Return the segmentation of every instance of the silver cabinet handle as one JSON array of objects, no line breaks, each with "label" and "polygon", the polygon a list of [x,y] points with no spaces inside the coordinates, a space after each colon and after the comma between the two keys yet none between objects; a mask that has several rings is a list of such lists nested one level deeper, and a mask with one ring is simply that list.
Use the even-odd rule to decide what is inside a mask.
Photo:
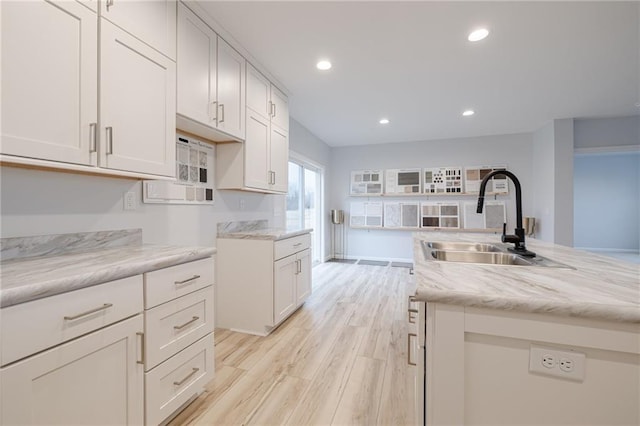
[{"label": "silver cabinet handle", "polygon": [[180,330],[186,327],[199,319],[199,317],[197,316],[193,316],[192,319],[183,324],[178,326],[174,326],[175,331],[176,330]]},{"label": "silver cabinet handle", "polygon": [[417,309],[410,309],[412,308],[408,309],[408,322],[411,324],[416,324],[415,317],[411,315],[419,313]]},{"label": "silver cabinet handle", "polygon": [[[212,101],[209,105],[209,117],[210,121],[216,121],[217,119],[217,109],[216,104],[217,106],[217,101]],[[214,110],[216,113],[216,115],[214,117],[213,112]]]},{"label": "silver cabinet handle", "polygon": [[224,110],[224,104],[220,104],[221,112],[221,119],[217,122],[219,123],[223,123],[225,119]]},{"label": "silver cabinet handle", "polygon": [[411,361],[411,337],[416,337],[417,339],[417,334],[413,333],[408,333],[408,337],[407,342],[408,342],[407,351],[407,361],[408,365],[412,366],[416,366],[417,365],[416,363]]},{"label": "silver cabinet handle", "polygon": [[302,243],[300,242],[292,245],[294,246],[292,247],[298,247],[302,245]]},{"label": "silver cabinet handle", "polygon": [[175,281],[174,284],[177,285],[183,285],[200,278],[202,277],[199,275],[194,275],[193,277],[180,281]]},{"label": "silver cabinet handle", "polygon": [[135,361],[139,364],[144,364],[145,354],[145,346],[144,333],[140,332],[136,332],[136,335],[141,337],[141,360],[140,360]]},{"label": "silver cabinet handle", "polygon": [[72,321],[89,315],[109,308],[113,306],[114,305],[110,303],[106,303],[101,306],[72,316],[64,316],[64,320]]},{"label": "silver cabinet handle", "polygon": [[185,377],[181,380],[179,381],[175,381],[172,383],[176,386],[180,386],[188,380],[195,374],[199,371],[199,368],[192,368],[192,371]]},{"label": "silver cabinet handle", "polygon": [[277,111],[276,106],[276,104],[274,103],[272,103],[273,107],[273,116],[275,119]]},{"label": "silver cabinet handle", "polygon": [[302,271],[302,265],[301,260],[298,260],[298,262],[299,268],[298,273],[301,273]]},{"label": "silver cabinet handle", "polygon": [[273,173],[273,180],[272,184],[274,184],[275,186],[276,182],[276,173],[275,171],[271,172]]},{"label": "silver cabinet handle", "polygon": [[269,115],[270,117],[273,116],[273,105],[274,105],[272,101],[269,101]]},{"label": "silver cabinet handle", "polygon": [[105,128],[106,133],[107,137],[107,147],[106,154],[113,154],[113,128],[110,126]]},{"label": "silver cabinet handle", "polygon": [[96,152],[96,133],[97,123],[90,123],[90,151],[91,153]]},{"label": "silver cabinet handle", "polygon": [[114,0],[107,0],[106,3],[106,7],[108,12],[110,10],[108,9],[114,5]]}]

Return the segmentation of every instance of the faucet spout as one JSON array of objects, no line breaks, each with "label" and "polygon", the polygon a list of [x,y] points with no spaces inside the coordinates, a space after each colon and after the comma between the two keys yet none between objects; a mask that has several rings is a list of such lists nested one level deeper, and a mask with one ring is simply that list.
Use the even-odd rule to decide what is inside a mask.
[{"label": "faucet spout", "polygon": [[518,179],[513,173],[506,170],[495,170],[485,176],[480,185],[477,208],[477,213],[482,213],[483,209],[486,186],[489,180],[496,175],[503,175],[509,178],[514,184],[516,192],[516,222],[515,235],[506,235],[506,222],[503,227],[502,241],[505,242],[514,243],[516,247],[508,249],[523,256],[534,257],[536,254],[526,249],[525,242],[525,232],[522,225],[522,214],[521,185]]}]

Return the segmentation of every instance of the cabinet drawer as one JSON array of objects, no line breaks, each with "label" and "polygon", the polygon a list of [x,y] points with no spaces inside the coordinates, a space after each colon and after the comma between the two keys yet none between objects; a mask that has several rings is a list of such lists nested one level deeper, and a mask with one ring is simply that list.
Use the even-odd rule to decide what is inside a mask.
[{"label": "cabinet drawer", "polygon": [[0,310],[2,337],[2,366],[32,354],[134,315],[143,311],[142,294],[142,275],[130,277],[98,285],[13,306]]},{"label": "cabinet drawer", "polygon": [[288,256],[305,249],[310,248],[311,239],[309,234],[302,235],[277,241],[274,244],[274,261]]},{"label": "cabinet drawer", "polygon": [[150,272],[144,274],[144,286],[145,308],[148,309],[176,298],[213,284],[214,282],[214,258],[207,258],[200,260],[186,263]]},{"label": "cabinet drawer", "polygon": [[214,301],[213,285],[148,310],[145,314],[145,370],[148,371],[166,359],[213,331],[214,327]]},{"label": "cabinet drawer", "polygon": [[214,378],[214,341],[213,332],[145,374],[145,414],[146,424],[155,425],[160,423],[186,402],[201,391],[207,382]]}]

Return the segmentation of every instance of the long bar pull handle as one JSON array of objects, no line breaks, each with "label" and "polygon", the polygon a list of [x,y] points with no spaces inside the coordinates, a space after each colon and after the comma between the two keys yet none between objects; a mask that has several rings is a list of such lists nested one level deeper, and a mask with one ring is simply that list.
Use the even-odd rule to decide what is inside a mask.
[{"label": "long bar pull handle", "polygon": [[273,116],[275,119],[277,111],[276,104],[274,103],[272,103],[273,107]]},{"label": "long bar pull handle", "polygon": [[145,354],[145,346],[144,333],[142,332],[137,332],[136,335],[141,337],[141,360],[140,360],[135,361],[139,364],[144,364]]},{"label": "long bar pull handle", "polygon": [[64,316],[64,320],[72,321],[89,315],[109,308],[113,306],[114,305],[110,303],[106,303],[101,306],[72,316]]},{"label": "long bar pull handle", "polygon": [[221,119],[217,122],[219,123],[223,123],[225,119],[224,108],[224,104],[220,104],[221,112]]},{"label": "long bar pull handle", "polygon": [[180,281],[175,281],[174,284],[177,285],[183,285],[200,278],[202,277],[199,275],[194,275],[193,277]]},{"label": "long bar pull handle", "polygon": [[197,316],[193,316],[192,319],[183,324],[178,326],[174,326],[175,331],[176,330],[180,330],[186,327],[199,319],[199,317]]},{"label": "long bar pull handle", "polygon": [[412,366],[416,366],[417,365],[416,363],[411,361],[411,337],[416,337],[417,339],[417,334],[413,333],[408,333],[408,337],[407,342],[408,342],[407,351],[407,361],[408,365]]},{"label": "long bar pull handle", "polygon": [[[212,121],[216,121],[217,119],[217,101],[212,101],[209,105],[209,120]],[[215,115],[214,116],[213,111],[215,111]]]},{"label": "long bar pull handle", "polygon": [[113,154],[113,128],[110,126],[105,128],[107,137],[107,147],[106,154]]},{"label": "long bar pull handle", "polygon": [[274,105],[272,101],[269,101],[269,116],[272,117],[273,115],[273,111],[274,107],[273,107]]},{"label": "long bar pull handle", "polygon": [[300,243],[293,244],[293,247],[298,247],[302,245],[302,242],[298,242]]},{"label": "long bar pull handle", "polygon": [[176,386],[180,386],[188,380],[195,374],[199,371],[199,368],[192,368],[192,371],[185,377],[181,380],[179,381],[175,381],[172,383]]},{"label": "long bar pull handle", "polygon": [[106,3],[106,7],[108,12],[111,6],[112,7],[114,4],[114,0],[107,0]]},{"label": "long bar pull handle", "polygon": [[96,133],[97,123],[90,123],[90,152],[92,153],[96,152],[97,148],[96,147]]},{"label": "long bar pull handle", "polygon": [[272,184],[274,184],[275,186],[276,182],[276,173],[275,171],[271,172],[273,173],[273,180]]}]

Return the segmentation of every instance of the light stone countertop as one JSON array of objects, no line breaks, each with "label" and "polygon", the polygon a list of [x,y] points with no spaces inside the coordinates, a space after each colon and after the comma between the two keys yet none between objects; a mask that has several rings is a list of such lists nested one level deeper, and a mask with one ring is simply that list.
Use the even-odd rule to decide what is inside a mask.
[{"label": "light stone countertop", "polygon": [[528,266],[485,265],[425,260],[420,241],[455,241],[486,242],[501,245],[500,235],[430,232],[426,233],[414,233],[414,266],[417,287],[416,299],[421,301],[506,310],[589,318],[621,322],[640,323],[640,265],[629,263],[563,246],[527,239],[527,248],[554,261],[570,266],[574,269]]},{"label": "light stone countertop", "polygon": [[275,241],[302,235],[312,232],[314,230],[310,228],[295,230],[290,230],[279,228],[266,228],[260,229],[242,231],[228,232],[218,232],[217,238],[230,239],[248,239],[269,240],[273,240]]},{"label": "light stone countertop", "polygon": [[214,247],[188,247],[153,245],[131,245],[119,247],[96,249],[70,253],[8,260],[0,263],[0,307],[4,308],[10,306],[115,280],[212,256],[217,252]]}]

